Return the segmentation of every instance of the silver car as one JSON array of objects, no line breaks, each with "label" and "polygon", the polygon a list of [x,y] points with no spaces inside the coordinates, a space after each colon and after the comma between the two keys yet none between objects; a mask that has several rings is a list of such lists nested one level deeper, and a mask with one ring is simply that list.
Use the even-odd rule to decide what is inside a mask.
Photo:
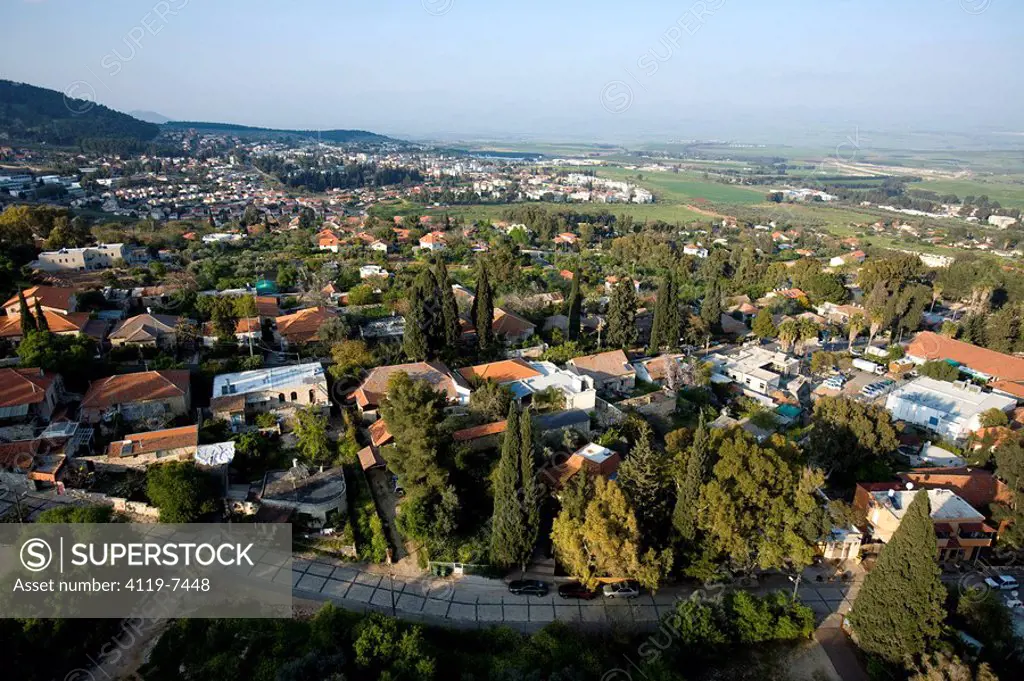
[{"label": "silver car", "polygon": [[631,580],[626,581],[618,582],[604,585],[602,591],[605,598],[636,598],[640,596],[640,584]]}]

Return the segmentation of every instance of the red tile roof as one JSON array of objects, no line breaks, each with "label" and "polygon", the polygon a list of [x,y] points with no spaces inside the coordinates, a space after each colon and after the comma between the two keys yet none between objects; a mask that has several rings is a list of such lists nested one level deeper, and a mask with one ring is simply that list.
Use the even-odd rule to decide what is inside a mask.
[{"label": "red tile roof", "polygon": [[277,327],[280,334],[291,342],[302,343],[319,340],[317,334],[321,325],[327,320],[338,316],[337,312],[323,307],[302,309],[292,314],[277,317]]},{"label": "red tile roof", "polygon": [[[51,332],[58,334],[71,333],[82,333],[90,319],[90,315],[86,313],[74,313],[66,314],[43,309],[43,315]],[[0,319],[0,337],[7,338],[20,338],[22,334],[20,319],[20,315],[8,315]]]},{"label": "red tile roof", "polygon": [[[37,299],[42,307],[48,307],[66,312],[70,312],[70,299],[77,294],[76,289],[46,286],[36,286],[22,291],[30,310],[34,311],[35,302]],[[3,304],[4,309],[20,303],[16,294]]]},{"label": "red tile roof", "polygon": [[491,380],[501,383],[511,382],[541,375],[524,360],[518,358],[505,360],[459,369],[459,373],[467,380],[474,378],[482,380]]},{"label": "red tile roof", "polygon": [[946,337],[936,333],[925,331],[917,334],[907,350],[907,355],[927,360],[951,360],[1001,381],[1024,381],[1024,359],[1005,354]]},{"label": "red tile roof", "polygon": [[172,398],[186,394],[189,388],[189,370],[163,370],[111,376],[92,382],[81,404],[81,408],[106,409],[116,405]]},{"label": "red tile roof", "polygon": [[385,421],[382,419],[379,420],[370,425],[368,429],[373,446],[378,447],[385,445],[393,440],[393,436],[390,432]]},{"label": "red tile roof", "polygon": [[622,350],[616,350],[572,359],[570,363],[578,369],[592,375],[603,377],[613,377],[635,375],[635,371]]},{"label": "red tile roof", "polygon": [[502,433],[507,429],[507,420],[501,421],[477,426],[455,431],[452,435],[453,440],[457,442],[464,442]]},{"label": "red tile roof", "polygon": [[377,406],[386,398],[388,383],[392,375],[400,372],[405,373],[413,380],[424,380],[440,391],[445,392],[450,400],[456,399],[458,395],[457,387],[463,384],[461,377],[454,374],[442,362],[418,362],[413,363],[380,367],[374,368],[360,386],[353,393],[358,405],[362,408]]},{"label": "red tile roof", "polygon": [[189,447],[196,447],[198,443],[198,425],[191,425],[182,427],[127,435],[122,441],[111,442],[107,449],[107,456],[112,458],[131,457]]},{"label": "red tile roof", "polygon": [[0,407],[8,407],[39,403],[45,399],[45,395],[55,379],[56,375],[39,369],[27,368],[18,369],[12,368],[2,368],[0,372]]}]

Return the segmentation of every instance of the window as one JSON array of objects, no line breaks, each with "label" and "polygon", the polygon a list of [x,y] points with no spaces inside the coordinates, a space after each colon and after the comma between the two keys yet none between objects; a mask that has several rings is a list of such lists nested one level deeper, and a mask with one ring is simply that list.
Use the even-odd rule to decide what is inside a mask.
[{"label": "window", "polygon": [[312,404],[316,402],[316,397],[314,389],[310,389],[309,392],[309,403]]},{"label": "window", "polygon": [[298,400],[297,393],[293,391],[291,394],[291,401],[293,402],[297,402]]},{"label": "window", "polygon": [[285,395],[282,393],[278,395],[278,399],[279,403],[284,403],[285,401]]},{"label": "window", "polygon": [[938,426],[939,422],[939,421],[938,417],[930,417],[928,421],[929,425],[932,426]]}]

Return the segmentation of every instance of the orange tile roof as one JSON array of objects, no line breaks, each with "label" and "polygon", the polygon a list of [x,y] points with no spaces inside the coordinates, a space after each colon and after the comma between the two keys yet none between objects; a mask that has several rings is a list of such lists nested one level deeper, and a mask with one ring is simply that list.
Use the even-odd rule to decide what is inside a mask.
[{"label": "orange tile roof", "polygon": [[308,342],[318,340],[317,334],[321,325],[328,319],[337,317],[338,313],[323,307],[302,309],[292,314],[277,317],[277,324],[278,332],[292,342]]},{"label": "orange tile roof", "polygon": [[452,435],[453,440],[457,442],[464,442],[502,433],[507,429],[507,420],[503,420],[496,422],[477,426],[455,431]]},{"label": "orange tile roof", "polygon": [[136,342],[155,341],[162,335],[175,333],[179,317],[167,315],[143,314],[121,321],[109,335],[110,339]]},{"label": "orange tile roof", "polygon": [[117,405],[171,398],[186,394],[189,388],[189,370],[164,370],[118,375],[108,377],[92,382],[81,404],[81,408],[104,409]]},{"label": "orange tile roof", "polygon": [[599,374],[612,377],[634,375],[635,371],[629,363],[625,354],[621,349],[572,359],[570,363],[578,369],[591,374]]},{"label": "orange tile roof", "polygon": [[531,329],[535,329],[535,325],[531,322],[515,314],[499,308],[495,308],[492,329],[496,336],[501,336],[518,335]]},{"label": "orange tile roof", "polygon": [[491,380],[501,383],[511,382],[541,375],[524,360],[517,358],[515,359],[505,360],[459,369],[459,373],[466,379],[476,378],[482,380]]},{"label": "orange tile roof", "polygon": [[262,317],[279,317],[281,313],[276,298],[271,296],[255,296],[255,302],[258,315]]},{"label": "orange tile roof", "polygon": [[[34,309],[35,300],[38,300],[41,306],[70,312],[70,299],[77,294],[76,289],[46,286],[36,286],[22,291],[30,310]],[[6,308],[20,303],[17,294],[6,301],[2,307]]]},{"label": "orange tile roof", "polygon": [[374,446],[368,446],[358,451],[358,456],[361,467],[365,471],[378,467],[385,466],[386,463]]},{"label": "orange tile roof", "polygon": [[362,408],[378,406],[386,397],[388,383],[392,375],[400,372],[405,373],[413,380],[424,380],[440,391],[445,392],[449,399],[456,400],[458,393],[457,388],[464,383],[460,375],[454,374],[442,362],[419,362],[406,364],[375,367],[363,382],[353,393],[358,405]]},{"label": "orange tile roof", "polygon": [[931,332],[924,331],[917,334],[907,350],[907,355],[928,360],[951,360],[1001,381],[1024,381],[1024,359],[980,347]]},{"label": "orange tile roof", "polygon": [[1011,381],[1002,380],[998,381],[989,382],[989,386],[995,390],[1001,391],[1018,398],[1024,399],[1024,383]]},{"label": "orange tile roof", "polygon": [[378,447],[385,445],[393,440],[393,436],[390,432],[384,419],[380,419],[369,426],[368,430],[370,435],[373,446]]},{"label": "orange tile roof", "polygon": [[45,394],[56,378],[55,374],[32,368],[2,368],[0,372],[0,407],[8,407],[39,403],[45,399]]},{"label": "orange tile roof", "polygon": [[952,468],[929,468],[916,469],[897,474],[903,482],[911,482],[917,487],[928,489],[950,489],[977,509],[983,509],[994,502],[1009,503],[1012,499],[1012,490],[990,472],[983,469],[970,467]]},{"label": "orange tile roof", "polygon": [[436,244],[434,243],[445,244],[445,235],[441,232],[435,232],[437,231],[426,234],[422,237],[419,242],[429,244]]},{"label": "orange tile roof", "polygon": [[[251,318],[244,318],[236,320],[235,335],[246,334],[252,332],[260,332],[261,328],[259,317],[253,317]],[[208,322],[203,325],[203,333],[204,337],[213,337],[217,336],[217,332],[216,325],[212,322]]]},{"label": "orange tile roof", "polygon": [[[90,318],[89,313],[75,313],[65,314],[44,309],[43,315],[51,332],[59,334],[66,333],[82,333]],[[20,319],[20,315],[8,315],[0,319],[0,337],[9,338],[20,338],[22,335]]]},{"label": "orange tile roof", "polygon": [[108,447],[106,452],[108,457],[118,458],[123,457],[131,457],[188,447],[194,447],[198,445],[198,425],[192,425],[183,427],[126,435],[124,440],[112,442]]}]

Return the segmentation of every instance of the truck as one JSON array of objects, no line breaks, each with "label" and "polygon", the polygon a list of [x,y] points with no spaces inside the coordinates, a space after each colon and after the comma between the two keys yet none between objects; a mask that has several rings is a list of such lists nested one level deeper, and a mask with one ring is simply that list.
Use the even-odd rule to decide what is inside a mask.
[{"label": "truck", "polygon": [[886,373],[886,368],[880,365],[865,359],[859,358],[854,358],[851,365],[860,370],[878,375],[882,375]]}]

